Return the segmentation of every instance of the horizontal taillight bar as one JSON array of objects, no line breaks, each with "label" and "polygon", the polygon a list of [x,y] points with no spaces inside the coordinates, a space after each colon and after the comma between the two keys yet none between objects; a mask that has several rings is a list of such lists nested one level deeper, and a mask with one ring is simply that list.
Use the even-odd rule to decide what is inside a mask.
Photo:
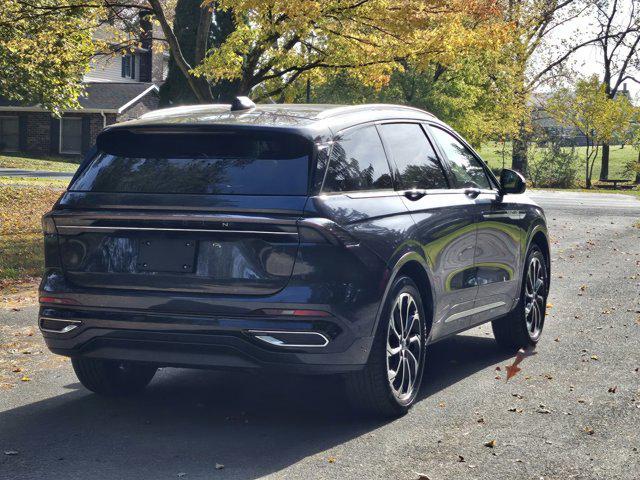
[{"label": "horizontal taillight bar", "polygon": [[78,305],[80,304],[77,300],[62,297],[44,296],[40,296],[39,299],[39,303],[44,304],[70,305]]}]

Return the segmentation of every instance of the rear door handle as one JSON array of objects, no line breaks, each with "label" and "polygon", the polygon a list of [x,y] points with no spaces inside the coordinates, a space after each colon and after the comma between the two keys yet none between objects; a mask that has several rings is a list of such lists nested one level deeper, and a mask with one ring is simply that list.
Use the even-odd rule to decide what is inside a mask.
[{"label": "rear door handle", "polygon": [[473,199],[477,198],[480,194],[481,193],[480,189],[476,188],[467,188],[464,190],[464,194],[468,197]]},{"label": "rear door handle", "polygon": [[411,189],[413,190],[408,190],[404,192],[404,196],[410,200],[415,201],[420,199],[424,197],[427,193],[427,191],[422,189]]}]

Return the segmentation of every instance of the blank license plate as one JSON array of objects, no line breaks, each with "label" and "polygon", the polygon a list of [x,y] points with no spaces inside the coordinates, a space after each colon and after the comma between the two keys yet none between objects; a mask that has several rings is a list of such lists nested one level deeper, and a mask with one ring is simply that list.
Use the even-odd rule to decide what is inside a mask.
[{"label": "blank license plate", "polygon": [[144,272],[174,272],[193,273],[196,254],[196,242],[192,240],[158,239],[140,240],[139,245],[137,266],[139,271]]}]

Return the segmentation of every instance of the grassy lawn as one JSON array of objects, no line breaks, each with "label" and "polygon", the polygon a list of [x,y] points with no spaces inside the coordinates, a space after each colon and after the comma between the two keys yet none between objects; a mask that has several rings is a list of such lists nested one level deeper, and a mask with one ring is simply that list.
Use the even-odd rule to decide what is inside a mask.
[{"label": "grassy lawn", "polygon": [[57,157],[35,158],[24,157],[7,153],[0,155],[0,168],[14,168],[30,170],[38,170],[74,173],[78,167],[81,159],[76,160],[69,158]]},{"label": "grassy lawn", "polygon": [[[627,145],[623,149],[618,145],[610,147],[610,155],[609,178],[614,178],[631,179],[631,176],[622,174],[626,162],[638,160],[638,151]],[[491,168],[503,168],[503,148],[502,144],[496,143],[488,143],[481,147],[478,152]],[[504,149],[504,165],[508,168],[511,164],[511,145],[507,143]],[[592,179],[596,182],[599,177],[600,171],[600,157],[598,157],[594,166]],[[585,147],[577,147],[576,151],[580,159],[584,159],[585,153]],[[579,181],[584,181],[584,164],[583,162],[579,170]],[[542,148],[534,148],[534,156],[542,156]]]},{"label": "grassy lawn", "polygon": [[50,209],[64,189],[55,185],[36,185],[0,184],[0,291],[4,290],[37,277],[41,274],[43,262],[43,250],[41,228],[41,216]]}]

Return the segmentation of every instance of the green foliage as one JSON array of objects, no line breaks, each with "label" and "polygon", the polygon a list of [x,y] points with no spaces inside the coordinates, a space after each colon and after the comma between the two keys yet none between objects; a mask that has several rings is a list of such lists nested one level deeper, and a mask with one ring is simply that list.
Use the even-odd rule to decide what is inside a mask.
[{"label": "green foliage", "polygon": [[559,141],[552,140],[542,151],[540,156],[533,155],[529,162],[529,179],[534,187],[545,188],[575,188],[578,175],[579,158],[575,148],[571,147],[562,147]]},{"label": "green foliage", "polygon": [[269,0],[210,0],[205,2],[215,9],[215,19],[222,12],[232,13],[234,26],[223,41],[209,50],[202,63],[193,68],[192,73],[215,83],[221,80],[236,82],[239,93],[251,94],[256,99],[280,99],[300,80],[312,79],[314,83],[326,75],[348,70],[350,76],[367,86],[378,88],[388,83],[393,72],[403,68],[402,61],[407,60],[425,66],[435,59],[442,65],[449,65],[468,52],[496,49],[502,42],[506,28],[499,15],[499,10],[492,0],[442,2],[438,0],[375,0],[359,2],[348,0],[291,0],[284,2]]},{"label": "green foliage", "polygon": [[562,125],[572,126],[586,138],[587,142],[585,153],[585,182],[590,189],[594,166],[600,144],[613,142],[616,136],[621,136],[630,129],[634,108],[625,96],[619,96],[611,100],[606,93],[605,87],[595,75],[590,77],[578,79],[574,88],[565,87],[557,90],[548,101],[546,111]]},{"label": "green foliage", "polygon": [[[392,73],[389,83],[379,89],[364,85],[357,79],[345,72],[339,72],[312,88],[312,101],[320,103],[356,103],[379,102],[405,104],[428,110],[457,129],[472,143],[477,145],[491,138],[506,137],[515,132],[520,114],[514,95],[515,88],[510,71],[509,59],[505,52],[485,52],[460,55],[455,62],[447,66],[434,62],[423,65],[416,62],[404,62],[402,70]],[[305,93],[303,88],[299,88],[293,100],[304,101]]]},{"label": "green foliage", "polygon": [[[189,64],[193,64],[194,60],[197,26],[200,15],[200,10],[201,0],[178,0],[176,4],[173,28],[180,45],[182,53]],[[176,64],[174,56],[170,56],[169,61],[169,69],[167,78],[160,89],[160,106],[182,105],[198,103],[196,95],[189,86],[185,77]]]},{"label": "green foliage", "polygon": [[85,2],[78,0],[32,0],[28,2],[17,0],[1,0],[0,5],[0,96],[20,102],[37,103],[54,112],[78,106],[77,99],[82,92],[82,75],[88,71],[89,62],[96,49],[91,36],[101,9],[85,7]]}]

